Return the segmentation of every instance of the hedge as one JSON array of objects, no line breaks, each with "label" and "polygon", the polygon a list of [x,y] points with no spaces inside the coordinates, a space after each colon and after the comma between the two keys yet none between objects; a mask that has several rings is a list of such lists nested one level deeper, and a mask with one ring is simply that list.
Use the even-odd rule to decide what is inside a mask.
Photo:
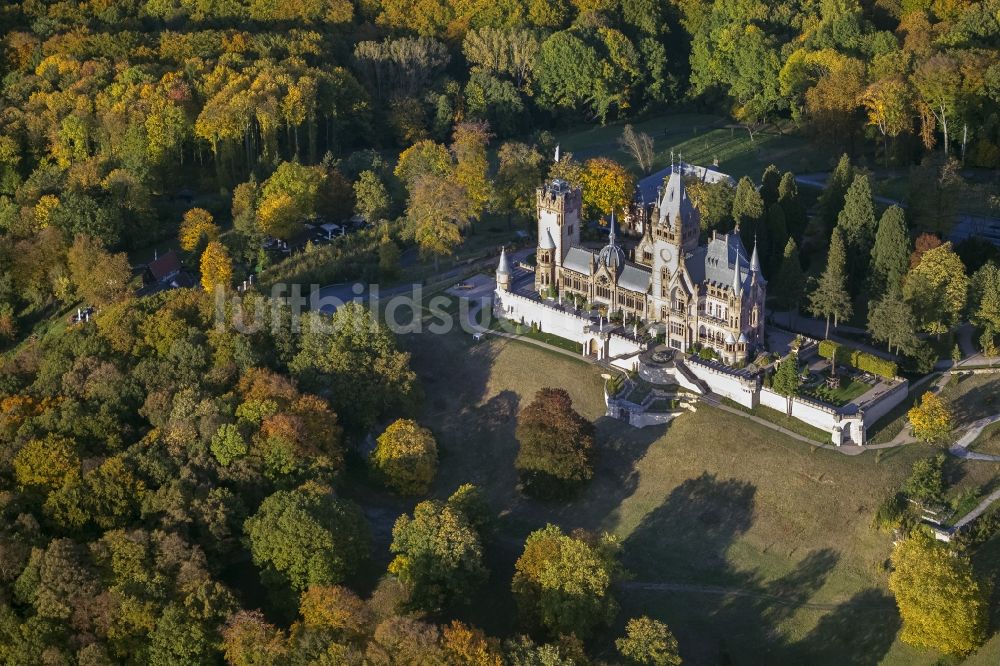
[{"label": "hedge", "polygon": [[887,379],[895,378],[898,374],[898,368],[895,362],[874,355],[830,340],[822,340],[818,347],[818,352],[821,357],[828,359],[832,359],[835,353],[838,362],[844,363],[862,371],[871,373]]}]

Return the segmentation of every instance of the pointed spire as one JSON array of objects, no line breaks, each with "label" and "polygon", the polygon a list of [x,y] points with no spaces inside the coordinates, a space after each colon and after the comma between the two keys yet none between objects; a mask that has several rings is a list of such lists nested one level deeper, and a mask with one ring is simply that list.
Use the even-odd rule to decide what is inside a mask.
[{"label": "pointed spire", "polygon": [[505,248],[502,247],[499,263],[496,271],[497,275],[510,275],[511,271],[510,264],[505,252]]},{"label": "pointed spire", "polygon": [[609,246],[616,246],[615,239],[615,218],[614,209],[611,212],[611,217],[609,227]]},{"label": "pointed spire", "polygon": [[554,159],[555,163],[558,163],[560,160],[560,146],[558,143],[555,148],[555,152]]},{"label": "pointed spire", "polygon": [[750,262],[750,269],[752,272],[759,273],[760,271],[760,266],[758,252],[757,242],[755,233],[754,245]]}]

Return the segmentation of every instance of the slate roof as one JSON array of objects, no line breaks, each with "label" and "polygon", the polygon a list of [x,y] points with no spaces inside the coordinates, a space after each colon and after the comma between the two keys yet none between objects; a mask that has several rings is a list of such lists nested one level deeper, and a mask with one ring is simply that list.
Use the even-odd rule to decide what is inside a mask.
[{"label": "slate roof", "polygon": [[651,278],[651,272],[647,269],[631,264],[626,263],[618,279],[618,285],[628,290],[643,293],[647,292]]},{"label": "slate roof", "polygon": [[587,249],[576,247],[570,247],[567,252],[563,262],[564,267],[575,272],[587,275],[592,275],[593,271],[594,253]]},{"label": "slate roof", "polygon": [[740,262],[740,285],[745,285],[750,277],[749,262],[746,251],[738,234],[732,233],[717,236],[710,240],[706,248],[703,262],[693,262],[703,264],[703,275],[699,281],[695,273],[691,271],[691,263],[686,264],[693,279],[699,282],[708,282],[725,287],[731,288],[735,287],[735,265],[738,257]]},{"label": "slate roof", "polygon": [[180,272],[181,266],[179,259],[174,251],[170,250],[147,265],[147,269],[151,277],[156,281],[161,281],[171,277]]}]

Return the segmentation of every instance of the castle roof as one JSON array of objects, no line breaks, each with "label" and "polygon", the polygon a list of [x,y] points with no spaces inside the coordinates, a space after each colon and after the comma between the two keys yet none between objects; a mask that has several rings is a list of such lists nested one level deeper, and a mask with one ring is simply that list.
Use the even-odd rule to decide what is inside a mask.
[{"label": "castle roof", "polygon": [[496,270],[497,275],[511,275],[511,267],[509,261],[505,252],[505,248],[502,248],[498,266],[497,271]]},{"label": "castle roof", "polygon": [[[738,233],[715,235],[704,248],[703,258],[700,257],[701,253],[692,253],[686,263],[688,271],[696,282],[707,282],[738,291],[746,284],[750,276],[750,271],[747,264],[746,251]],[[697,271],[697,264],[701,264],[703,271]]]},{"label": "castle roof", "polygon": [[551,250],[556,248],[555,243],[548,228],[546,228],[543,235],[539,239],[539,249]]},{"label": "castle roof", "polygon": [[617,245],[615,235],[615,224],[613,212],[609,226],[609,240],[608,245],[601,249],[598,258],[598,263],[608,268],[618,276],[625,263],[625,254],[621,247]]},{"label": "castle roof", "polygon": [[563,267],[578,273],[586,275],[591,275],[593,271],[594,259],[594,253],[588,249],[573,246],[569,248],[563,260]]},{"label": "castle roof", "polygon": [[676,169],[671,172],[664,189],[662,197],[659,203],[659,223],[663,225],[678,219],[687,219],[694,214],[694,207],[688,196],[683,184],[683,179],[680,169]]}]

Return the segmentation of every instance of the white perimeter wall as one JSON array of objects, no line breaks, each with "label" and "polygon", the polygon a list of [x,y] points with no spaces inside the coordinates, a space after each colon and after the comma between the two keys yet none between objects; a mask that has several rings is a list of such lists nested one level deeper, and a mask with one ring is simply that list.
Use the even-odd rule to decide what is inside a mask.
[{"label": "white perimeter wall", "polygon": [[762,387],[760,391],[760,404],[783,413],[787,413],[787,397],[779,394],[768,388]]},{"label": "white perimeter wall", "polygon": [[865,427],[869,427],[906,399],[909,392],[909,384],[908,380],[903,380],[900,384],[895,387],[889,392],[882,395],[877,401],[863,404]]},{"label": "white perimeter wall", "polygon": [[837,410],[801,400],[797,398],[793,398],[792,403],[792,416],[813,426],[829,432],[839,423]]},{"label": "white perimeter wall", "polygon": [[[526,325],[536,324],[542,332],[549,333],[572,340],[581,344],[591,336],[584,333],[584,327],[590,324],[589,320],[577,316],[545,305],[537,301],[506,292],[498,292],[505,316],[517,322],[522,322]],[[512,305],[514,312],[509,312]]]},{"label": "white perimeter wall", "polygon": [[730,399],[748,408],[754,408],[754,391],[756,382],[742,380],[738,377],[705,367],[695,362],[686,364],[693,374],[707,383],[712,392]]}]

